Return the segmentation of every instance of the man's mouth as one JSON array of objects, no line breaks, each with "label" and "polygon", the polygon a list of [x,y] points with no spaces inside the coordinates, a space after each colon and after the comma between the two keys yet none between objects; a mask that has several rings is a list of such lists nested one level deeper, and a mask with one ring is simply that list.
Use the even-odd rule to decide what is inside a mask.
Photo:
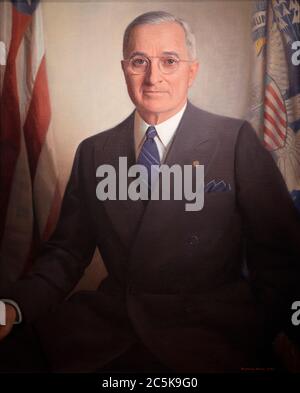
[{"label": "man's mouth", "polygon": [[143,92],[145,93],[143,94],[163,94],[167,92],[163,91],[158,91],[148,90]]}]

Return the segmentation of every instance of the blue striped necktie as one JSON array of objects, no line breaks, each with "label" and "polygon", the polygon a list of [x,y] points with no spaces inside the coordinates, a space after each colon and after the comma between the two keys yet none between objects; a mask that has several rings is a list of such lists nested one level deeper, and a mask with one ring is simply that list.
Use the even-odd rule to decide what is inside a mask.
[{"label": "blue striped necktie", "polygon": [[[143,165],[146,167],[148,175],[148,186],[151,191],[151,166],[156,165],[160,166],[160,159],[158,149],[156,143],[154,139],[157,134],[157,132],[154,126],[149,126],[146,132],[146,138],[144,142],[138,158],[137,160],[137,164]],[[155,181],[158,174],[157,170],[154,174]]]}]

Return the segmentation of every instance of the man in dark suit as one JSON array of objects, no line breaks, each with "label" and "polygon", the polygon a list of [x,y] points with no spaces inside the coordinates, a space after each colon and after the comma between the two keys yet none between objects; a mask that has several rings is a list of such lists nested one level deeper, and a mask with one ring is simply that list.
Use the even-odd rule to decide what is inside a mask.
[{"label": "man in dark suit", "polygon": [[[54,234],[46,244],[32,272],[1,295],[18,305],[25,323],[34,323],[43,350],[53,371],[88,371],[117,369],[126,370],[198,372],[237,371],[247,367],[270,366],[263,356],[290,316],[290,306],[295,299],[299,273],[300,222],[297,213],[281,176],[271,156],[261,145],[250,125],[245,121],[214,115],[197,108],[187,101],[187,93],[197,74],[194,37],[186,23],[164,12],[154,12],[142,15],[133,21],[125,31],[123,69],[129,94],[136,107],[135,112],[117,126],[83,141],[78,148],[63,202],[59,221]],[[169,166],[204,165],[204,208],[194,211],[186,211],[186,200],[137,200],[117,198],[100,201],[96,195],[97,184],[96,170],[103,165],[110,165],[117,170],[120,157],[126,157],[128,169],[137,162],[150,168],[152,163],[163,163]],[[98,246],[108,272],[98,291],[75,292],[66,302],[61,303],[79,280],[90,261],[96,246]],[[0,331],[3,337],[7,335],[17,317],[16,306],[6,303],[8,322]],[[246,261],[248,275],[242,271]]]}]

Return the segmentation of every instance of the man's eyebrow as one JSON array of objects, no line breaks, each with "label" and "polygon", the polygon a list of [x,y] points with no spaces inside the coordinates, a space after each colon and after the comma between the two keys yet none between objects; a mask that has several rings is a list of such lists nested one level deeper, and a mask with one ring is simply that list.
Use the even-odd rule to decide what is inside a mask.
[{"label": "man's eyebrow", "polygon": [[138,51],[133,52],[130,56],[130,58],[136,56],[143,56],[147,57],[147,54],[144,52]]},{"label": "man's eyebrow", "polygon": [[168,55],[175,56],[179,58],[179,54],[177,52],[173,51],[165,51],[164,50],[163,55]]},{"label": "man's eyebrow", "polygon": [[[131,58],[135,56],[141,56],[150,57],[144,52],[140,51],[136,51],[134,52],[130,55],[130,59]],[[179,54],[177,52],[173,51],[165,51],[161,53],[163,54],[161,55],[168,55],[175,56],[179,58]]]}]

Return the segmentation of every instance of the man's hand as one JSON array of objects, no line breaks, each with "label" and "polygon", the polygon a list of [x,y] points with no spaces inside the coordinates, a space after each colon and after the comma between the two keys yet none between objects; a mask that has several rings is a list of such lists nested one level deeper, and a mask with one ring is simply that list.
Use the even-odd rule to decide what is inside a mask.
[{"label": "man's hand", "polygon": [[3,325],[5,326],[0,325],[0,341],[2,340],[10,333],[17,318],[17,314],[16,310],[13,306],[9,304],[5,304],[6,310],[6,325]]}]

